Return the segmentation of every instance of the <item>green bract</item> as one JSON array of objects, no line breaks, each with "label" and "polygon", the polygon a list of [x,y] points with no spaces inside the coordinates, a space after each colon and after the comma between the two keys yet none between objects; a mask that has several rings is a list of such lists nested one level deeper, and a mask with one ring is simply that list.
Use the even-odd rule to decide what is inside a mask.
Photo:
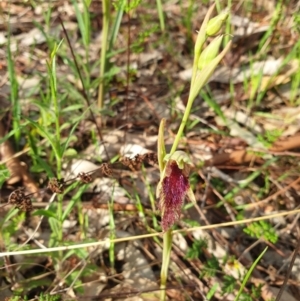
[{"label": "green bract", "polygon": [[206,66],[215,58],[216,58],[219,52],[219,50],[223,37],[223,35],[217,37],[204,49],[199,58],[197,66],[199,70],[201,70]]}]

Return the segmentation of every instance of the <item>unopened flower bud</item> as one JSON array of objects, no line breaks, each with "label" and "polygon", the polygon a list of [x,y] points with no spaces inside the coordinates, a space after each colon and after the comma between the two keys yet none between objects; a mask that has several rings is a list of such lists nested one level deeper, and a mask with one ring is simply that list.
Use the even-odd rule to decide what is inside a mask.
[{"label": "unopened flower bud", "polygon": [[215,58],[216,58],[219,53],[219,49],[223,38],[223,35],[216,37],[203,51],[199,57],[197,67],[198,65],[198,70],[201,70],[206,66]]},{"label": "unopened flower bud", "polygon": [[206,28],[206,34],[209,36],[213,36],[217,34],[220,30],[227,18],[228,18],[229,14],[228,10],[226,10],[224,11],[215,17],[209,20],[209,21]]},{"label": "unopened flower bud", "polygon": [[197,58],[200,54],[202,50],[202,48],[205,42],[207,37],[206,30],[210,17],[214,9],[215,5],[214,3],[209,9],[207,12],[203,22],[199,31],[197,37],[195,44],[195,55]]}]

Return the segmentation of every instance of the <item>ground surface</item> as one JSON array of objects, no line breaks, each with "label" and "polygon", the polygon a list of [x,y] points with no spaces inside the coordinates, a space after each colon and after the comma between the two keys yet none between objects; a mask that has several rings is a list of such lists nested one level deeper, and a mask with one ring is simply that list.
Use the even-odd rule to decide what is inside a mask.
[{"label": "ground surface", "polygon": [[[105,75],[105,96],[102,110],[97,104],[103,14],[100,1],[92,1],[88,8],[81,3],[66,1],[39,2],[5,1],[0,3],[0,88],[0,156],[1,164],[0,252],[40,249],[120,238],[123,242],[65,251],[0,257],[0,300],[9,300],[158,300],[162,245],[161,236],[130,239],[139,235],[160,232],[160,219],[155,197],[159,174],[156,155],[157,136],[160,119],[166,118],[165,142],[168,150],[173,143],[188,97],[195,37],[209,6],[198,1],[163,1],[166,29],[162,33],[155,1],[144,1],[122,15],[120,27],[108,54],[109,61]],[[291,273],[287,276],[292,255],[299,240],[299,213],[275,216],[266,220],[226,226],[222,224],[274,214],[284,214],[299,208],[300,204],[300,140],[299,5],[294,0],[284,3],[276,1],[233,2],[226,38],[233,40],[233,46],[195,102],[180,148],[190,154],[194,166],[189,179],[197,200],[197,207],[185,207],[175,228],[179,230],[195,227],[194,231],[175,233],[168,282],[168,300],[234,300],[247,271],[267,245],[267,251],[254,270],[239,300],[275,300],[286,278],[288,286],[280,300],[287,301],[300,300],[300,256],[296,256]],[[117,15],[115,2],[111,9],[110,34]],[[204,231],[200,225],[218,225]]]}]

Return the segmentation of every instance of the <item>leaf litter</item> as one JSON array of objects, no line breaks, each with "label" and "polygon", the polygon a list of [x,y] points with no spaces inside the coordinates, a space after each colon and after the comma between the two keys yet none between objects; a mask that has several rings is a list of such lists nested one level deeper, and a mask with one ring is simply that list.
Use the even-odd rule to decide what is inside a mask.
[{"label": "leaf litter", "polygon": [[[233,18],[235,47],[214,74],[205,92],[216,101],[226,121],[203,99],[197,99],[192,121],[180,147],[190,153],[195,166],[192,184],[198,201],[198,208],[188,208],[176,225],[184,229],[194,223],[204,225],[296,209],[299,205],[299,103],[299,89],[294,93],[292,82],[298,71],[299,60],[292,60],[283,65],[291,44],[289,36],[299,37],[299,32],[279,35],[291,29],[290,24],[291,11],[285,6],[286,17],[280,20],[270,42],[272,46],[267,55],[258,59],[255,52],[261,38],[271,27],[270,21],[276,2],[268,1],[261,12],[252,11],[250,17],[240,7],[233,7]],[[150,200],[159,179],[157,164],[137,159],[155,152],[159,120],[164,117],[169,121],[167,147],[172,143],[185,105],[189,86],[190,46],[206,10],[202,7],[193,16],[191,35],[182,21],[185,7],[175,3],[163,5],[167,16],[169,40],[164,42],[158,29],[140,39],[145,25],[158,22],[154,5],[148,9],[142,5],[121,26],[115,48],[123,51],[112,56],[111,61],[119,70],[113,74],[106,98],[107,110],[103,127],[103,137],[94,142],[91,133],[96,131],[89,119],[84,116],[75,132],[76,139],[70,144],[79,157],[65,159],[64,178],[61,183],[64,187],[63,208],[69,212],[63,224],[64,242],[80,243],[86,240],[102,240],[109,237],[129,237],[152,231],[155,221],[159,223],[156,210]],[[218,284],[213,300],[234,300],[238,287],[223,293],[224,276],[233,277],[238,283],[267,243],[269,249],[250,279],[245,292],[255,300],[268,300],[276,297],[285,275],[290,257],[298,239],[299,216],[288,216],[281,220],[269,220],[279,238],[276,244],[262,238],[256,239],[244,233],[242,226],[224,227],[208,231],[199,230],[175,238],[168,290],[169,300],[185,300],[184,296],[203,301],[214,284]],[[114,245],[114,269],[110,263],[111,246],[107,244],[104,248],[86,249],[66,256],[59,270],[55,267],[52,256],[23,257],[11,256],[0,263],[5,272],[1,276],[0,296],[11,298],[15,290],[21,287],[24,295],[32,299],[43,292],[57,293],[65,300],[76,298],[90,300],[94,297],[109,298],[116,300],[158,300],[157,294],[161,253],[161,246],[158,240],[146,239]],[[76,52],[84,60],[85,50],[82,45],[74,8],[70,2],[53,3],[50,27],[46,25],[43,13],[49,7],[43,2],[34,7],[16,2],[9,6],[1,2],[3,19],[0,24],[0,43],[7,47],[8,39],[7,24],[10,23],[11,43],[23,116],[39,112],[32,105],[40,100],[40,90],[46,89],[46,63],[50,54],[48,39],[60,39],[63,35],[57,16],[61,16]],[[0,223],[5,217],[9,208],[17,204],[22,210],[30,198],[32,207],[44,215],[33,216],[30,211],[22,221],[20,212],[20,225],[8,242],[1,239],[1,251],[13,249],[29,239],[27,246],[31,248],[45,248],[51,243],[50,213],[45,212],[51,204],[52,192],[45,188],[49,179],[43,170],[38,172],[31,168],[36,164],[28,146],[29,134],[24,131],[22,145],[14,146],[6,137],[12,127],[11,108],[4,101],[10,97],[6,55],[0,51],[0,81],[2,90],[0,95],[1,137],[0,159],[12,175],[1,188],[1,203],[10,205],[0,207]],[[63,108],[82,100],[82,86],[71,63],[69,47],[64,42],[57,66],[59,95],[68,94],[67,101],[61,99]],[[90,71],[91,79],[97,83],[101,24],[101,8],[94,0],[89,10],[93,16],[91,26],[92,36],[88,61],[96,66]],[[296,300],[300,296],[298,273],[298,256],[282,300]],[[65,193],[72,184],[71,179],[84,183],[90,173],[93,181],[77,197],[78,188]],[[141,52],[127,54],[129,33],[131,41],[140,40]],[[198,241],[207,241],[195,257],[189,259],[186,255]],[[128,62],[132,72],[130,83],[126,84]],[[260,297],[255,297],[252,290],[262,285]],[[96,100],[96,83],[88,93]],[[87,230],[79,217],[82,213],[88,225]],[[14,157],[14,147],[25,151]],[[276,162],[263,169],[265,163],[275,158]],[[152,21],[148,23],[140,17],[145,13]],[[254,62],[249,61],[249,52],[254,53]],[[110,163],[110,159],[119,157],[125,159]],[[42,286],[35,280],[37,276],[44,280]],[[265,93],[261,101],[255,99],[260,93]],[[68,113],[62,123],[74,117]],[[112,215],[116,230],[111,232]],[[58,182],[56,193],[63,193]],[[252,181],[240,188],[255,173]],[[34,284],[25,290],[28,280]],[[49,160],[46,149],[42,157]],[[293,93],[295,102],[288,101]],[[204,167],[198,167],[201,160]]]}]

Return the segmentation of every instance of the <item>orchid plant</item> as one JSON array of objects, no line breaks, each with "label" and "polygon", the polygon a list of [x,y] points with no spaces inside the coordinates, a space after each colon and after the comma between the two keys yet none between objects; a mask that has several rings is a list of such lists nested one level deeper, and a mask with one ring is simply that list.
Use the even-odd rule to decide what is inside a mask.
[{"label": "orchid plant", "polygon": [[184,151],[177,150],[179,142],[190,114],[193,103],[202,88],[207,82],[210,77],[231,46],[231,41],[229,41],[223,50],[219,53],[220,46],[224,35],[220,35],[214,38],[207,47],[203,49],[204,44],[210,36],[214,36],[219,32],[229,14],[227,10],[212,18],[210,18],[215,6],[214,4],[208,11],[202,24],[196,40],[193,66],[190,90],[188,101],[183,117],[172,147],[169,154],[166,153],[164,141],[164,137],[165,119],[161,120],[158,137],[158,158],[160,173],[160,181],[157,187],[157,197],[159,200],[158,207],[161,213],[161,224],[163,232],[163,254],[161,272],[161,293],[160,300],[165,301],[166,297],[166,286],[172,243],[172,226],[180,217],[181,210],[185,197],[188,197],[190,201],[196,204],[195,197],[189,183],[189,173],[192,163],[188,155]]}]

